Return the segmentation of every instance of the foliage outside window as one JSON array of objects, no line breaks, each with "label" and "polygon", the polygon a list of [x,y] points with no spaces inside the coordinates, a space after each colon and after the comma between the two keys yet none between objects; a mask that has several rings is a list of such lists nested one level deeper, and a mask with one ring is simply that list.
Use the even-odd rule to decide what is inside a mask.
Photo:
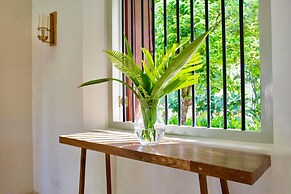
[{"label": "foliage outside window", "polygon": [[[259,24],[258,16],[259,8],[259,0],[244,0],[244,40],[245,62],[245,68],[246,116],[246,130],[250,130],[257,131],[261,130],[261,122],[260,61]],[[241,129],[241,112],[240,83],[241,79],[240,74],[240,35],[239,12],[239,0],[226,1],[226,17],[225,24],[226,30],[226,53],[227,75],[227,129]],[[211,105],[211,128],[223,128],[223,91],[222,54],[222,28],[220,25],[215,31],[210,34],[210,71]],[[207,112],[206,89],[206,65],[203,69],[198,72],[202,75],[199,83],[195,86],[196,116],[196,127],[207,127]],[[155,0],[155,40],[156,56],[159,57],[159,52],[164,52],[164,0]],[[177,42],[177,32],[176,0],[167,0],[167,21],[168,47]],[[181,117],[182,125],[192,126],[192,114],[191,107],[193,106],[192,97],[192,87],[181,89]],[[190,0],[180,0],[180,26],[181,40],[185,37],[190,37],[191,30],[190,21]],[[194,0],[194,36],[196,37],[205,31],[205,0]],[[178,125],[178,102],[177,92],[168,95],[168,124]],[[209,22],[214,21],[221,7],[221,2],[216,0],[209,0]],[[205,45],[200,48],[200,53],[204,56],[204,60],[203,64],[205,64]]]}]

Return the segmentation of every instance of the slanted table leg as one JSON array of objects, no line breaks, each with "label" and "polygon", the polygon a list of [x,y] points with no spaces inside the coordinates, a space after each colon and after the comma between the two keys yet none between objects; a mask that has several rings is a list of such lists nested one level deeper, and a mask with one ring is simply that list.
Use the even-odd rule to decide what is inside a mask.
[{"label": "slanted table leg", "polygon": [[80,167],[80,173],[79,188],[79,194],[84,194],[85,184],[85,175],[86,159],[86,149],[82,148],[81,151]]},{"label": "slanted table leg", "polygon": [[199,178],[200,188],[200,193],[203,194],[208,194],[207,181],[206,176],[201,174],[199,174]]},{"label": "slanted table leg", "polygon": [[112,194],[111,181],[111,173],[110,158],[110,154],[105,153],[107,154],[105,154],[106,164],[106,173],[107,189],[107,194]]},{"label": "slanted table leg", "polygon": [[227,185],[227,180],[223,179],[220,179],[221,186],[222,194],[229,194],[228,183]]}]

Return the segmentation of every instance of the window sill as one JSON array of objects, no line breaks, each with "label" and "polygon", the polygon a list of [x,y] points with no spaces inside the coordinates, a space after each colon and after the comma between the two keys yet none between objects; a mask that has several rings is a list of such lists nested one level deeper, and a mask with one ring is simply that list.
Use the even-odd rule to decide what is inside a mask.
[{"label": "window sill", "polygon": [[[238,142],[243,142],[245,145],[247,141],[249,145],[251,141],[251,143],[267,144],[272,144],[273,142],[273,135],[271,130],[268,130],[259,132],[245,131],[228,130],[209,128],[211,129],[205,128],[196,128],[184,126],[173,126],[167,125],[166,128],[166,134],[169,135],[173,135],[173,137],[181,137],[186,139],[190,138],[195,139],[200,138],[205,139],[212,139],[216,141],[220,141],[220,140],[224,141],[226,140]],[[134,126],[132,122],[112,122],[109,127],[113,129],[119,129],[128,130],[133,129],[133,125]]]}]

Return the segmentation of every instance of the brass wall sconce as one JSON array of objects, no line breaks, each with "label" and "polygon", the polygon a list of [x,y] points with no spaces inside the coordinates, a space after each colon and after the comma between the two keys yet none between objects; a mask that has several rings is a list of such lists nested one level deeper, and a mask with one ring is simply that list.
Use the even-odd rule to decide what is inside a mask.
[{"label": "brass wall sconce", "polygon": [[45,43],[49,43],[50,46],[56,46],[57,38],[57,12],[53,12],[48,15],[43,14],[39,15],[38,20],[38,39],[43,42]]}]

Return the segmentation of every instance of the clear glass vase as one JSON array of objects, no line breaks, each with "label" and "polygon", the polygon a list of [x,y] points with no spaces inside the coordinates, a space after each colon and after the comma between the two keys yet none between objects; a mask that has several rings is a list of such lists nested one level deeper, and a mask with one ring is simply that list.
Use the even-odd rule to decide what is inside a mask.
[{"label": "clear glass vase", "polygon": [[161,115],[161,112],[157,105],[153,106],[149,106],[142,104],[141,104],[140,108],[140,112],[137,116],[137,118],[134,125],[134,130],[140,143],[145,146],[148,146],[157,145],[165,134],[165,125]]}]

